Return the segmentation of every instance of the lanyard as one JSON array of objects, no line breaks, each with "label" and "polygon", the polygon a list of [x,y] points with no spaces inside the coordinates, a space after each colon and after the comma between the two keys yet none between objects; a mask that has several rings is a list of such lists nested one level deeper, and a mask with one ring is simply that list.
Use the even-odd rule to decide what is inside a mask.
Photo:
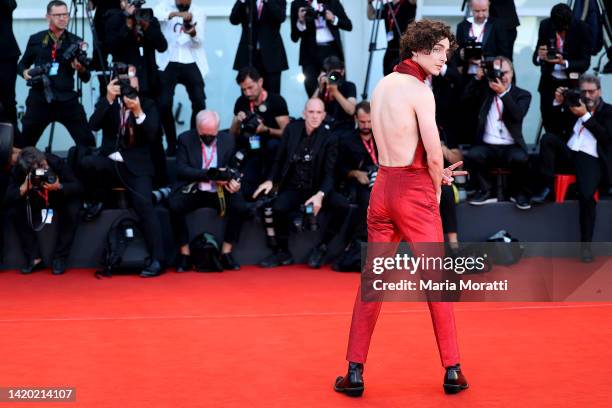
[{"label": "lanyard", "polygon": [[[388,5],[387,14],[387,18],[389,26],[389,30],[392,31],[394,27],[395,21],[393,17],[394,14],[396,17],[405,0],[400,0],[400,1],[395,7],[391,4]],[[393,8],[393,12],[392,14],[392,10]]]},{"label": "lanyard", "polygon": [[217,146],[216,141],[213,145],[211,155],[209,160],[207,157],[205,145],[204,143],[201,143],[202,147],[203,167],[202,168],[207,170],[210,166],[215,156],[217,148]]},{"label": "lanyard", "polygon": [[45,205],[48,209],[49,205],[48,195],[48,191],[49,190],[45,189],[42,191],[37,191],[38,195],[39,195],[43,198],[45,202]]},{"label": "lanyard", "polygon": [[556,44],[557,48],[561,53],[563,52],[564,42],[564,41],[560,34],[557,31],[556,36]]},{"label": "lanyard", "polygon": [[258,0],[257,7],[258,19],[262,19],[261,18],[263,7],[263,0]]},{"label": "lanyard", "polygon": [[500,107],[499,100],[500,98],[497,96],[495,96],[494,99],[495,104],[497,112],[498,112],[498,121],[500,122],[504,121],[502,119],[502,108]]},{"label": "lanyard", "polygon": [[[257,106],[261,105],[267,98],[267,91],[263,90],[262,91],[257,101]],[[249,101],[250,109],[251,113],[254,113],[255,104],[253,101]]]},{"label": "lanyard", "polygon": [[56,62],[57,47],[57,43],[53,41],[51,53],[51,57],[54,63],[55,62]]},{"label": "lanyard", "polygon": [[477,38],[476,37],[474,32],[473,27],[475,23],[472,23],[471,27],[470,25],[470,32],[469,30],[470,36],[470,37],[475,38],[476,38],[476,42],[482,42],[482,41],[486,27],[486,25],[483,25],[483,28]]},{"label": "lanyard", "polygon": [[375,165],[378,165],[377,154],[376,156],[374,141],[371,137],[370,140],[366,142],[362,137],[361,140],[365,148],[369,154],[372,160]]}]

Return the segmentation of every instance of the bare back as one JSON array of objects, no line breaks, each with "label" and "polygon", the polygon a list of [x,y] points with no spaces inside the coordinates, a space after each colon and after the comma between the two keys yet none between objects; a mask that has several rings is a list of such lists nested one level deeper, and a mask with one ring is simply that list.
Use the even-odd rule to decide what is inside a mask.
[{"label": "bare back", "polygon": [[[373,133],[377,146],[380,164],[384,166],[395,167],[407,166],[412,164],[420,133],[416,110],[419,104],[432,104],[433,95],[428,86],[412,76],[398,73],[392,73],[381,80],[377,85],[373,93],[371,104],[371,116]],[[433,103],[432,114],[435,115],[435,103]]]}]

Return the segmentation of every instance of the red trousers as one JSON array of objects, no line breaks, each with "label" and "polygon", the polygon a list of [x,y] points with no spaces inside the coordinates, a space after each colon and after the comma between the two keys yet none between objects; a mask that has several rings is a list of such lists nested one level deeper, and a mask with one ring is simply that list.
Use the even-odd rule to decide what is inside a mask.
[{"label": "red trousers", "polygon": [[[444,242],[438,203],[433,184],[425,163],[423,148],[419,142],[413,165],[405,167],[380,167],[375,185],[372,190],[368,212],[368,243],[399,243],[402,239],[409,243],[423,243]],[[362,363],[366,361],[372,334],[381,308],[382,302],[363,302],[360,287],[354,306],[347,355],[347,361]],[[452,303],[436,302],[428,302],[442,364],[445,368],[459,363],[459,356],[453,308]]]}]

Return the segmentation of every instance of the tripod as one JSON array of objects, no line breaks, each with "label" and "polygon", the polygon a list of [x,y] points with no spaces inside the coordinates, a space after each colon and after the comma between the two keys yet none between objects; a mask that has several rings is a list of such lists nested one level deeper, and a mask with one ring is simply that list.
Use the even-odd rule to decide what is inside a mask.
[{"label": "tripod", "polygon": [[[603,43],[604,52],[599,58],[596,66],[593,68],[595,75],[599,75],[599,73],[606,74],[612,73],[612,26],[609,17],[608,11],[604,2],[604,0],[596,0],[596,5],[601,15],[601,19],[602,29],[605,35],[603,36],[604,44]],[[581,20],[585,21],[588,15],[590,4],[590,0],[584,0]],[[575,4],[574,0],[568,0],[568,6],[573,9]],[[608,63],[602,68],[603,58],[607,55],[608,59]]]},{"label": "tripod", "polygon": [[[366,100],[368,96],[368,91],[370,79],[373,56],[375,51],[386,50],[388,47],[377,48],[377,43],[378,31],[381,19],[383,8],[383,0],[377,0],[374,6],[376,13],[372,25],[368,50],[369,54],[363,91],[362,94],[362,100]],[[401,32],[396,17],[392,2],[389,0],[388,5],[388,9],[393,21],[393,25],[395,33],[400,39],[402,34]]]}]

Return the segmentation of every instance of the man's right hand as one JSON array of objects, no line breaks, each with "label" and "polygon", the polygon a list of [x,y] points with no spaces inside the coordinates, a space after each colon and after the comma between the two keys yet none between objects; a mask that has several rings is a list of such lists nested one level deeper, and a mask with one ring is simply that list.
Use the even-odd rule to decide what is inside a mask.
[{"label": "man's right hand", "polygon": [[29,81],[31,78],[29,74],[28,73],[29,69],[25,69],[23,72],[23,76],[26,81]]},{"label": "man's right hand", "polygon": [[127,15],[132,16],[134,13],[136,9],[137,8],[133,5],[129,5],[128,1],[123,0],[120,2],[120,6],[121,8]]},{"label": "man's right hand", "polygon": [[28,175],[20,187],[20,195],[23,196],[30,190],[31,186],[30,182],[29,175]]},{"label": "man's right hand", "polygon": [[564,103],[565,101],[564,92],[569,88],[565,87],[558,87],[555,92],[554,100],[557,105],[560,105]]},{"label": "man's right hand", "polygon": [[357,170],[353,170],[348,174],[351,176],[355,178],[360,184],[364,185],[368,185],[370,180],[369,181],[368,173],[364,171]]},{"label": "man's right hand", "polygon": [[538,57],[540,61],[548,62],[547,54],[547,50],[549,48],[545,45],[541,45],[538,49]]},{"label": "man's right hand", "polygon": [[108,102],[112,105],[121,92],[120,87],[118,84],[118,79],[116,78],[110,82],[107,86],[106,98]]},{"label": "man's right hand", "polygon": [[253,194],[253,199],[255,199],[263,192],[265,196],[266,195],[272,190],[273,186],[273,182],[268,180],[262,183]]},{"label": "man's right hand", "polygon": [[298,11],[298,20],[300,23],[305,24],[306,8],[304,7],[300,7]]}]

